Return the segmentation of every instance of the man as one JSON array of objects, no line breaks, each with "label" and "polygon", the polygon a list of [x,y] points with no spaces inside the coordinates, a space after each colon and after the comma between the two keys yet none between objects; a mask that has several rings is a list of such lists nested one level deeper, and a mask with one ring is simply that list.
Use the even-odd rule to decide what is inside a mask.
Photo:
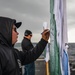
[{"label": "man", "polygon": [[[21,44],[23,51],[26,52],[32,49],[33,47],[32,42],[31,44],[32,32],[30,30],[26,30],[24,34],[24,37]],[[32,63],[25,65],[24,70],[24,75],[35,75],[35,63],[33,61]]]},{"label": "man", "polygon": [[35,48],[34,48],[30,51],[26,52],[20,51],[14,48],[14,45],[17,41],[18,36],[19,32],[18,34],[17,29],[18,28],[21,26],[21,22],[19,22],[17,23],[15,19],[13,19],[6,17],[0,17],[0,75],[22,75],[21,69],[21,65],[25,65],[30,63],[34,61],[40,56],[43,51],[45,47],[48,42],[50,32],[47,30],[46,30],[42,33],[42,37],[40,41],[38,43]]}]

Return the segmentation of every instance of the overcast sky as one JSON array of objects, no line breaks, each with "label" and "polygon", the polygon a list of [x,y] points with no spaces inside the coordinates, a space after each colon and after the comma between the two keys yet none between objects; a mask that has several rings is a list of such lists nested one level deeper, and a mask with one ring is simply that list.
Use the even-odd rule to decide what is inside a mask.
[{"label": "overcast sky", "polygon": [[[0,16],[5,16],[9,17],[14,18],[18,21],[22,21],[22,26],[18,29],[19,35],[18,42],[22,42],[21,41],[23,38],[24,31],[27,29],[31,30],[33,33],[32,43],[33,42],[38,42],[40,40],[41,36],[41,34],[40,34],[43,30],[43,22],[46,22],[44,21],[48,22],[48,27],[50,30],[50,0],[0,0]],[[68,33],[68,42],[75,42],[75,9],[74,11],[75,5],[75,0],[67,0],[67,17]]]}]

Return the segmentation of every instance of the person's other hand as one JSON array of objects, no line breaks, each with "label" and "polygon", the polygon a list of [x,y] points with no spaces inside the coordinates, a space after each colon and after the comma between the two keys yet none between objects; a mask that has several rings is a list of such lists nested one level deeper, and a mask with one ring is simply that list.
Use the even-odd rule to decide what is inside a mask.
[{"label": "person's other hand", "polygon": [[51,30],[47,29],[43,31],[42,34],[42,38],[46,41],[48,41],[50,35],[50,31]]}]

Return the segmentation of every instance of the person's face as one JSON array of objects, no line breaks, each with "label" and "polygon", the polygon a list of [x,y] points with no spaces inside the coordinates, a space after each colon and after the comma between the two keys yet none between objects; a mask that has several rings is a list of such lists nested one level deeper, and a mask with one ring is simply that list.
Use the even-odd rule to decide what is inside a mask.
[{"label": "person's face", "polygon": [[32,34],[29,35],[30,41],[32,37]]},{"label": "person's face", "polygon": [[13,25],[12,32],[12,44],[15,44],[17,41],[18,36],[19,32],[18,34],[17,29],[15,25]]},{"label": "person's face", "polygon": [[31,40],[32,36],[32,34],[29,35],[24,37],[28,38],[27,39]]}]

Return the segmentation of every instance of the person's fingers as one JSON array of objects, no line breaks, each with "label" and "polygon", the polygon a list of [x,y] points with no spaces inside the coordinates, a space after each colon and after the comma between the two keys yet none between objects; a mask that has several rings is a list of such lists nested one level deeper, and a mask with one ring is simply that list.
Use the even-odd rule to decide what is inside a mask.
[{"label": "person's fingers", "polygon": [[47,29],[43,31],[42,34],[50,33],[50,31],[51,30]]}]

